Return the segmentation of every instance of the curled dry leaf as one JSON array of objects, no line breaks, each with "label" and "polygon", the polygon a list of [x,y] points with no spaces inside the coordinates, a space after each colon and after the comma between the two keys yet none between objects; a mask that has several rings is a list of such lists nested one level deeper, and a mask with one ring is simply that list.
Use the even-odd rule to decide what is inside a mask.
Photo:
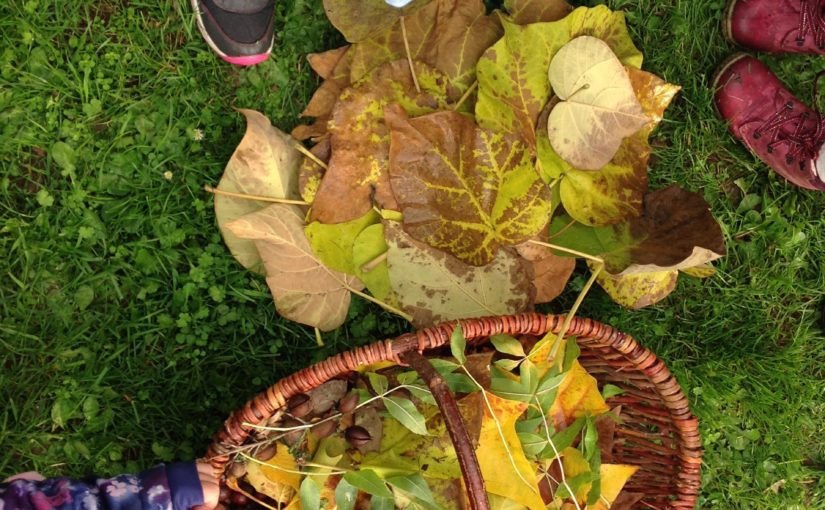
[{"label": "curled dry leaf", "polygon": [[413,0],[402,8],[390,6],[385,0],[359,0],[357,8],[353,8],[352,0],[323,0],[325,12],[330,21],[344,36],[349,42],[358,42],[390,28],[400,17],[409,15],[427,4],[431,0]]},{"label": "curled dry leaf", "polygon": [[562,293],[576,266],[576,262],[574,258],[556,256],[550,248],[534,244],[529,241],[515,246],[517,251],[529,264],[531,268],[532,280],[536,292],[535,303],[538,304],[552,301]]},{"label": "curled dry leaf", "polygon": [[[314,69],[318,65],[317,71],[326,73],[322,76],[325,80],[314,93],[305,110],[301,113],[301,117],[315,117],[313,124],[296,126],[291,133],[298,140],[314,139],[319,140],[327,134],[328,125],[334,106],[343,91],[351,84],[350,73],[352,58],[352,50],[347,46],[316,55],[310,62]],[[326,64],[335,59],[335,64],[331,71],[327,68]]]},{"label": "curled dry leaf", "polygon": [[402,230],[399,224],[388,222],[385,226],[385,234],[388,247],[388,265],[390,281],[402,309],[413,316],[413,324],[418,328],[427,327],[440,322],[453,319],[517,313],[530,309],[532,301],[532,287],[519,257],[508,249],[501,249],[491,264],[482,267],[468,265],[445,253],[413,239]]},{"label": "curled dry leaf", "polygon": [[422,88],[421,92],[416,91],[408,63],[404,61],[394,61],[380,67],[357,85],[344,91],[335,107],[330,128],[332,153],[328,168],[318,189],[311,211],[311,220],[329,224],[345,222],[361,217],[371,209],[374,201],[381,208],[398,209],[389,183],[388,174],[390,139],[389,130],[384,121],[384,107],[390,104],[399,104],[411,115],[416,116],[447,108],[454,93],[441,73],[421,63],[415,63],[415,70]]},{"label": "curled dry leaf", "polygon": [[[434,0],[403,20],[412,59],[430,65],[445,74],[452,85],[463,93],[475,80],[475,66],[481,54],[501,37],[501,27],[496,17],[486,15],[486,8],[482,0]],[[380,65],[388,61],[407,58],[404,34],[399,21],[391,29],[354,46],[351,79],[355,82]]]},{"label": "curled dry leaf", "polygon": [[[624,275],[612,275],[603,271],[598,275],[596,281],[615,302],[627,308],[638,309],[653,305],[663,300],[675,290],[679,274],[677,270],[662,271],[630,274]],[[592,270],[594,265],[589,264]]]},{"label": "curled dry leaf", "polygon": [[[564,176],[559,185],[560,198],[568,214],[578,221],[587,225],[598,226],[613,224],[641,215],[643,198],[648,189],[648,163],[651,151],[648,141],[649,135],[661,121],[665,111],[681,87],[666,82],[653,74],[628,66],[626,70],[633,86],[634,92],[649,122],[636,133],[624,139],[612,160],[597,172],[576,169],[555,153],[547,137],[539,138],[538,155],[544,177],[548,181]],[[539,130],[545,130],[551,104],[547,106],[539,121]]]},{"label": "curled dry leaf", "polygon": [[502,135],[480,128],[471,120],[456,112],[441,112],[409,120],[401,108],[391,107],[386,109],[386,120],[392,132],[390,181],[402,213],[405,231],[415,238],[455,256],[464,262],[480,266],[492,262],[500,246],[518,244],[537,234],[546,225],[550,207],[550,193],[535,170],[529,152],[513,135]]},{"label": "curled dry leaf", "polygon": [[607,44],[598,38],[590,36],[581,36],[571,41],[559,50],[551,62],[549,70],[550,83],[555,93],[561,100],[551,111],[548,120],[548,135],[553,149],[574,167],[585,170],[597,170],[605,166],[617,152],[624,138],[638,131],[649,122],[635,94],[630,80],[622,64]]},{"label": "curled dry leaf", "polygon": [[[294,146],[296,142],[273,126],[263,114],[252,110],[239,110],[247,119],[247,131],[230,159],[218,186],[219,190],[230,192],[279,198],[298,199],[297,169],[301,161],[301,156]],[[226,225],[246,215],[267,207],[269,203],[238,198],[222,195],[216,195],[214,201],[216,217],[224,239],[233,256],[246,268],[264,273],[261,257],[253,241],[236,236]]]},{"label": "curled dry leaf", "polygon": [[551,95],[551,89],[548,71],[552,59],[560,48],[574,38],[584,35],[596,37],[606,42],[623,64],[641,68],[642,55],[635,47],[627,31],[623,13],[612,11],[604,5],[593,8],[579,7],[562,19],[551,23],[536,23],[522,26],[504,20],[504,37],[486,51],[479,60],[477,68],[479,87],[475,118],[481,127],[505,133],[515,133],[531,148],[536,148],[536,121]]},{"label": "curled dry leaf", "polygon": [[360,289],[360,283],[353,277],[329,269],[315,256],[304,233],[304,216],[300,207],[281,204],[275,204],[256,212],[245,216],[226,225],[228,229],[239,238],[253,240],[260,253],[267,271],[267,282],[274,297],[276,308],[280,314],[291,320],[327,331],[335,329],[345,321],[350,301],[350,289]]},{"label": "curled dry leaf", "polygon": [[700,266],[725,255],[725,245],[721,229],[709,210],[709,206],[699,194],[688,192],[676,186],[646,194],[644,205],[644,215],[621,224],[604,227],[589,227],[573,221],[565,215],[559,215],[552,220],[550,231],[551,243],[603,258],[605,262],[605,269],[611,274],[618,275],[675,270]]},{"label": "curled dry leaf", "polygon": [[519,25],[525,25],[533,23],[558,21],[568,15],[572,10],[572,6],[564,0],[505,0],[504,3],[505,8],[515,23]]},{"label": "curled dry leaf", "polygon": [[307,60],[312,68],[322,79],[326,80],[333,77],[336,69],[349,50],[350,46],[345,46],[319,53],[312,53],[307,56]]}]

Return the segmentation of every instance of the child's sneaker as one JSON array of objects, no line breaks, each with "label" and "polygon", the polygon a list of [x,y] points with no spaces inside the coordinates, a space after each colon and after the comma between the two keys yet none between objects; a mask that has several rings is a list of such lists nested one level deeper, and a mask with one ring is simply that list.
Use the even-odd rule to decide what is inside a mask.
[{"label": "child's sneaker", "polygon": [[733,42],[742,46],[765,52],[782,53],[802,53],[825,54],[825,0],[729,0],[724,26],[727,37]]},{"label": "child's sneaker", "polygon": [[741,141],[755,154],[784,178],[801,187],[816,190],[825,190],[825,118],[802,103],[789,92],[772,72],[758,60],[745,54],[737,54],[724,64],[714,79],[715,105],[720,115],[729,122],[729,127],[734,136]]},{"label": "child's sneaker", "polygon": [[190,0],[197,15],[197,23],[200,31],[209,46],[224,60],[234,65],[249,66],[265,61],[271,51],[274,37],[273,22],[275,0]]}]

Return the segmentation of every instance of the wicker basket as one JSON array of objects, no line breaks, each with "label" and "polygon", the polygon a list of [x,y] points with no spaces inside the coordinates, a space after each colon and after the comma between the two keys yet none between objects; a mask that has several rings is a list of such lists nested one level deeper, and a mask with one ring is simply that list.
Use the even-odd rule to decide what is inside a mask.
[{"label": "wicker basket", "polygon": [[[611,406],[621,405],[622,424],[615,429],[614,462],[641,466],[626,486],[626,490],[645,494],[638,508],[661,509],[695,509],[699,490],[702,451],[697,419],[691,414],[687,400],[678,383],[665,366],[652,352],[642,347],[630,336],[593,320],[574,317],[567,334],[576,338],[581,350],[580,363],[601,384],[613,384],[624,390],[623,394],[607,400]],[[346,374],[360,366],[388,360],[401,363],[416,352],[425,353],[447,345],[455,326],[452,322],[375,343],[334,356],[282,379],[231,415],[221,430],[216,434],[207,454],[208,459],[219,474],[223,473],[233,451],[247,439],[251,428],[248,424],[262,424],[293,395],[306,392],[334,377]],[[477,345],[486,341],[493,334],[538,335],[560,331],[565,316],[531,314],[464,320],[460,321],[467,341]]]}]

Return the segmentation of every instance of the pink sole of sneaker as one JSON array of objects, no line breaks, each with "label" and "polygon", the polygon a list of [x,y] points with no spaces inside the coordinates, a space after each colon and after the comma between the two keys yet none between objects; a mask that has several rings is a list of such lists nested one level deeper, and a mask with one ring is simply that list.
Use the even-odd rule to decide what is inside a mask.
[{"label": "pink sole of sneaker", "polygon": [[262,54],[249,56],[232,56],[220,55],[221,59],[231,64],[239,66],[250,66],[258,64],[264,61],[269,57],[269,53]]},{"label": "pink sole of sneaker", "polygon": [[[223,60],[228,63],[239,66],[250,66],[258,64],[264,61],[269,57],[272,47],[265,53],[247,56],[231,56],[227,55],[221,51],[210,37],[199,16],[196,16],[197,24],[199,31],[209,47]],[[191,0],[190,3],[195,13],[199,11],[198,0]]]}]

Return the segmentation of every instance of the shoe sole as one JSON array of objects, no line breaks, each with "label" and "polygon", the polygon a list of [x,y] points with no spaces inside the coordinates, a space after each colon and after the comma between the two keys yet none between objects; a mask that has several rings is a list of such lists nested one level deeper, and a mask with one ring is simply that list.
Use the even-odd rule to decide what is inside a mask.
[{"label": "shoe sole", "polygon": [[[749,57],[748,53],[737,52],[724,60],[717,69],[711,82],[711,89],[714,95],[716,94],[720,87],[720,81],[723,74],[732,66],[743,58]],[[713,102],[714,110],[719,118],[723,120],[726,120],[718,109],[715,99]]]},{"label": "shoe sole", "polygon": [[274,38],[269,48],[266,52],[260,54],[245,56],[231,56],[224,53],[213,41],[205,27],[202,20],[202,14],[197,0],[191,0],[190,3],[196,15],[196,20],[198,28],[202,36],[212,51],[218,55],[221,59],[231,64],[241,66],[251,66],[263,62],[269,57],[274,43]]},{"label": "shoe sole", "polygon": [[732,17],[733,11],[735,7],[739,0],[727,0],[727,2],[725,10],[725,14],[722,21],[722,31],[726,39],[733,44],[738,45],[733,36],[732,21]]}]

